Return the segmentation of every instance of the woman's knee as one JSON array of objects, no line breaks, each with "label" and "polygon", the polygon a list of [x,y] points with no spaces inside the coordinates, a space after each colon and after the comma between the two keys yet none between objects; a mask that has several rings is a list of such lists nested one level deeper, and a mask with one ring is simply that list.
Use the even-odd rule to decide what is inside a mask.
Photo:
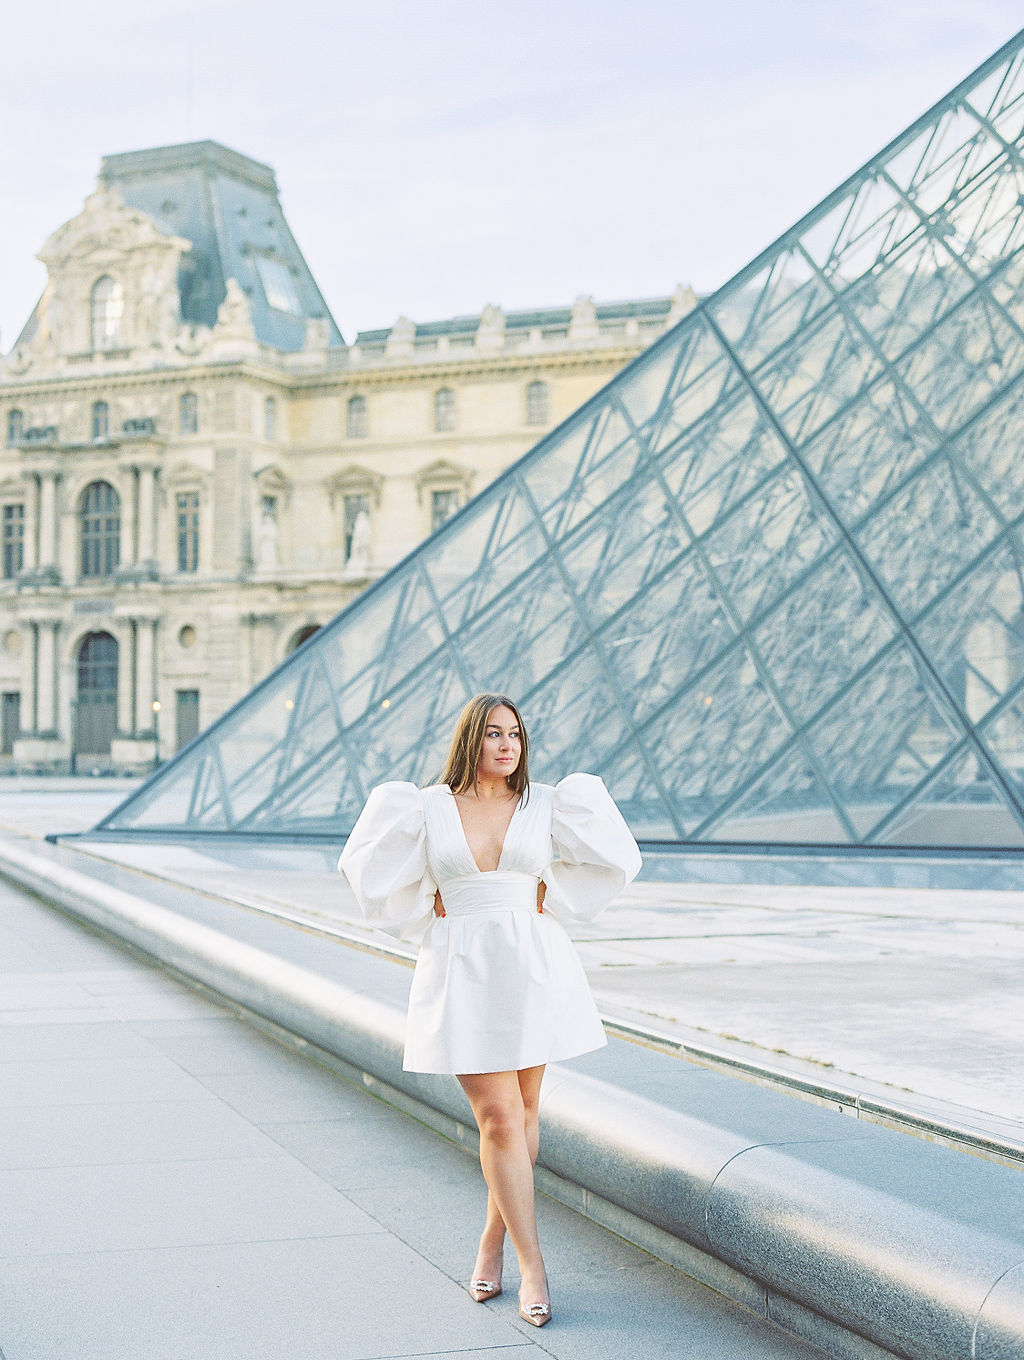
[{"label": "woman's knee", "polygon": [[476,1111],[477,1120],[481,1135],[498,1144],[508,1145],[522,1138],[524,1131],[524,1117],[522,1105],[515,1102],[503,1100],[484,1101]]}]

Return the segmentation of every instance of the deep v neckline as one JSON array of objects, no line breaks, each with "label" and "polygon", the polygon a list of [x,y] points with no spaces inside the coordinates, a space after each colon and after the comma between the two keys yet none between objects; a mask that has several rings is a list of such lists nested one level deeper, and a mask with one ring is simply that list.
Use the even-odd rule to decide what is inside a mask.
[{"label": "deep v neckline", "polygon": [[477,873],[482,875],[500,871],[502,866],[502,862],[513,823],[522,806],[522,794],[518,799],[506,826],[501,845],[496,868],[492,870],[482,870],[477,862],[470,845],[457,800],[449,786],[445,785],[448,791],[453,809],[469,859]]}]

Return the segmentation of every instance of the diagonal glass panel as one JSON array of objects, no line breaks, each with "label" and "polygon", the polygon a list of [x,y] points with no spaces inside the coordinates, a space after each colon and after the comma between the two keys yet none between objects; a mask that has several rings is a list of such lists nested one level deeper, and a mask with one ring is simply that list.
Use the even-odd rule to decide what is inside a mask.
[{"label": "diagonal glass panel", "polygon": [[656,453],[673,443],[711,412],[717,411],[728,390],[737,391],[739,386],[734,368],[718,338],[710,329],[702,312],[698,311],[680,325],[678,363],[672,380],[666,392],[661,416],[653,422],[647,434],[647,444],[650,451]]},{"label": "diagonal glass panel", "polygon": [[728,615],[715,594],[698,559],[691,553],[674,566],[657,584],[648,588],[601,632],[601,644],[638,721],[657,708],[736,640]]},{"label": "diagonal glass panel", "polygon": [[1018,383],[1008,391],[951,445],[954,458],[967,468],[1007,521],[1016,521],[1024,511],[1024,461],[1019,454],[1020,431],[1024,428],[1024,386]]},{"label": "diagonal glass panel", "polygon": [[645,762],[638,751],[632,746],[610,756],[604,767],[603,776],[607,784],[616,789],[616,800],[637,839],[676,841],[683,830],[659,794]]},{"label": "diagonal glass panel", "polygon": [[733,649],[695,683],[645,724],[640,735],[650,761],[670,795],[675,813],[687,825],[698,825],[714,815],[717,805],[730,798],[791,738],[792,731],[779,712],[748,654],[741,647]]},{"label": "diagonal glass panel", "polygon": [[915,660],[905,647],[891,650],[807,731],[807,741],[858,834],[864,836],[898,803],[927,778],[929,771],[947,755],[958,738],[955,723],[922,680]]},{"label": "diagonal glass panel", "polygon": [[943,212],[950,201],[956,197],[1002,153],[1002,148],[981,126],[971,110],[963,104],[958,104],[942,113],[910,146],[887,163],[886,172],[926,216]]},{"label": "diagonal glass panel", "polygon": [[[999,524],[957,468],[942,457],[921,471],[907,487],[878,509],[855,535],[867,558],[873,563],[903,618],[912,619],[971,561],[978,557],[999,532]],[[907,525],[914,525],[914,533],[907,533]]]},{"label": "diagonal glass panel", "polygon": [[866,333],[872,345],[887,359],[895,360],[964,298],[972,286],[969,274],[953,261],[939,237],[922,230],[888,258],[880,258],[876,267],[844,295],[843,306],[851,320]]},{"label": "diagonal glass panel", "polygon": [[705,421],[669,451],[663,466],[663,476],[693,534],[697,537],[707,532],[785,460],[788,451],[749,392],[737,390],[717,411],[715,418]]},{"label": "diagonal glass panel", "polygon": [[866,585],[845,553],[835,553],[758,625],[751,640],[793,719],[802,725],[823,708],[895,637],[896,626],[871,587]]},{"label": "diagonal glass panel", "polygon": [[618,695],[592,651],[580,655],[568,664],[555,668],[537,688],[524,694],[523,701],[530,716],[531,743],[537,759],[531,761],[531,771],[536,767],[539,777],[553,782],[570,770],[600,771],[608,754],[620,744],[628,727],[627,715],[620,706]]},{"label": "diagonal glass panel", "polygon": [[562,563],[589,615],[596,620],[605,618],[625,604],[686,547],[688,540],[673,512],[669,497],[659,480],[634,478],[610,508],[610,513],[603,516],[562,548]]},{"label": "diagonal glass panel", "polygon": [[796,341],[753,376],[766,401],[792,441],[798,446],[804,442],[846,403],[858,395],[881,369],[880,359],[859,334],[851,330],[843,316],[832,314],[815,327],[800,333]]},{"label": "diagonal glass panel", "polygon": [[730,293],[710,304],[709,313],[720,327],[739,361],[748,369],[754,369],[768,356],[799,333],[824,310],[832,310],[833,295],[822,278],[812,267],[803,253],[794,247],[781,252],[741,289]]},{"label": "diagonal glass panel", "polygon": [[888,381],[882,381],[827,426],[802,452],[802,457],[829,500],[830,506],[848,526],[858,521],[867,511],[909,477],[935,449],[936,438],[933,430],[908,395]]},{"label": "diagonal glass panel", "polygon": [[910,803],[902,808],[873,832],[870,839],[881,844],[909,846],[937,846],[1024,847],[1024,830],[1008,806],[1003,795],[983,768],[973,747],[964,747],[947,760]]},{"label": "diagonal glass panel", "polygon": [[800,748],[795,746],[781,756],[731,805],[709,830],[715,841],[793,843],[831,843],[848,844],[851,838],[830,797]]},{"label": "diagonal glass panel", "polygon": [[[520,691],[537,683],[583,642],[587,635],[586,625],[554,562],[548,556],[518,589],[500,598],[475,620],[473,627],[457,636],[455,645],[476,690],[507,692],[510,677],[514,676]],[[543,609],[538,608],[538,601],[543,601]]]},{"label": "diagonal glass panel", "polygon": [[1000,543],[956,587],[937,601],[915,628],[916,636],[958,703],[972,722],[979,723],[997,703],[1024,680],[1024,586],[1019,559],[1005,543]]},{"label": "diagonal glass panel", "polygon": [[867,273],[911,240],[923,237],[924,231],[919,215],[907,204],[890,181],[877,173],[864,173],[848,195],[805,229],[801,237],[801,246],[828,279],[834,289],[841,290]]},{"label": "diagonal glass panel", "polygon": [[942,429],[955,428],[967,420],[1001,383],[1024,367],[1024,349],[1016,332],[1012,329],[984,291],[978,289],[969,299],[937,327],[895,367],[897,372],[933,421]]},{"label": "diagonal glass panel", "polygon": [[757,496],[746,502],[706,540],[707,562],[738,614],[746,620],[767,607],[797,577],[837,542],[835,525],[811,504],[800,471],[790,467],[774,478]]}]

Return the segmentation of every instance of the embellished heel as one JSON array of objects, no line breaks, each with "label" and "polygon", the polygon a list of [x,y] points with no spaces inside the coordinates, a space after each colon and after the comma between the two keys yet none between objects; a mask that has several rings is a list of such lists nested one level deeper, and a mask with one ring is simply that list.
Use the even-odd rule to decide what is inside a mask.
[{"label": "embellished heel", "polygon": [[468,1289],[471,1296],[476,1302],[481,1303],[498,1296],[503,1292],[500,1282],[495,1282],[483,1279],[475,1279],[470,1281]]}]

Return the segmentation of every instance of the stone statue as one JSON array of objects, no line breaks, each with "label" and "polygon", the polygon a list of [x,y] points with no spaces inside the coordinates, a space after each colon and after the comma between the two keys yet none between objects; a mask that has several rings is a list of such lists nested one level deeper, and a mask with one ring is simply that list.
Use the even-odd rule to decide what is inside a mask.
[{"label": "stone statue", "polygon": [[366,510],[361,508],[355,517],[346,569],[351,574],[365,574],[370,568],[370,519]]},{"label": "stone statue", "polygon": [[257,563],[259,571],[273,571],[279,566],[278,543],[279,531],[276,516],[276,509],[265,502],[258,534],[258,548]]}]

